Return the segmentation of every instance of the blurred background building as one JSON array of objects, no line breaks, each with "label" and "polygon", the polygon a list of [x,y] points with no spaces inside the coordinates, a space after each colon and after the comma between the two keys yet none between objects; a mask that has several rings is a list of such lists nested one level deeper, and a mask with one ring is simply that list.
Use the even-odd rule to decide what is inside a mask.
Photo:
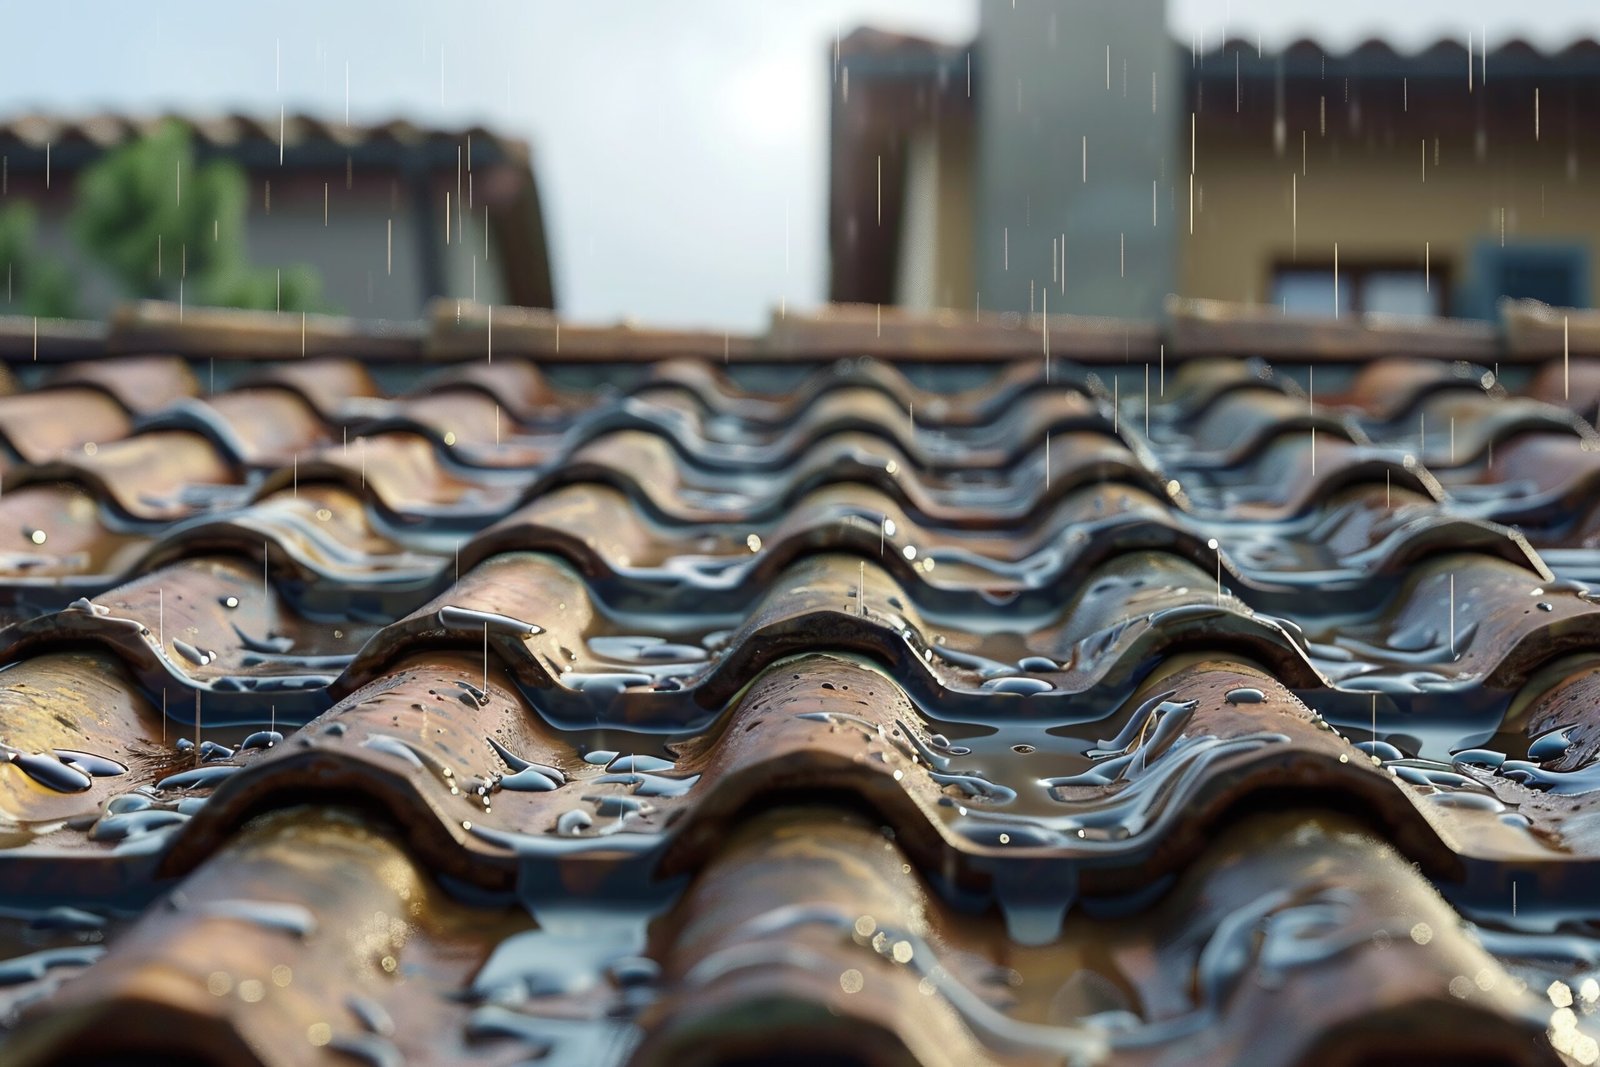
[{"label": "blurred background building", "polygon": [[[371,318],[416,318],[433,297],[464,295],[488,302],[551,308],[554,297],[540,201],[527,144],[478,127],[459,130],[424,129],[403,121],[361,126],[291,114],[266,120],[240,115],[157,118],[104,114],[71,118],[33,113],[0,126],[0,312],[101,317],[118,301],[143,296],[270,309],[334,311]],[[208,284],[220,269],[228,275],[220,284]],[[212,251],[226,242],[221,265]]]},{"label": "blurred background building", "polygon": [[[1600,144],[1592,116],[1600,9],[1592,0],[1340,0],[808,0],[803,4],[597,0],[572,5],[420,0],[287,0],[265,7],[173,0],[109,6],[67,2],[9,7],[3,24],[15,47],[0,74],[0,263],[33,248],[33,290],[0,276],[1,310],[99,314],[114,295],[149,289],[177,301],[166,229],[144,228],[116,249],[84,250],[68,204],[83,168],[158,128],[151,115],[187,118],[195,167],[231,160],[239,174],[237,248],[221,261],[188,263],[182,299],[407,315],[428,295],[559,305],[572,318],[742,330],[833,297],[882,303],[1153,315],[1167,292],[1333,309],[1333,245],[1340,251],[1340,306],[1481,313],[1499,291],[1593,300],[1592,253]],[[129,205],[103,196],[90,229],[105,239]],[[497,148],[518,180],[487,182]],[[495,236],[482,250],[483,201]],[[144,196],[176,184],[157,174]],[[160,225],[206,226],[193,214]]]},{"label": "blurred background building", "polygon": [[1600,45],[1589,39],[1547,51],[1517,40],[1492,48],[1448,41],[1406,54],[1377,39],[1337,52],[1304,38],[1276,51],[1235,37],[1206,48],[1173,40],[1162,0],[1032,2],[983,0],[976,42],[956,45],[862,28],[840,41],[834,60],[829,223],[830,299],[911,306],[1155,317],[1167,294],[1271,304],[1287,311],[1317,314],[1367,312],[1488,317],[1501,297],[1530,297],[1566,306],[1590,306],[1597,300],[1591,262],[1600,224],[1600,203],[1583,177],[1600,163],[1582,129],[1600,105]]}]

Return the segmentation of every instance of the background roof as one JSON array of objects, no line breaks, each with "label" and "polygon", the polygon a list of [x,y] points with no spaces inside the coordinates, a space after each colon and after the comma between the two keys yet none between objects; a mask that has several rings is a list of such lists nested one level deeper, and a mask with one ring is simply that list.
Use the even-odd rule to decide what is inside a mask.
[{"label": "background roof", "polygon": [[[536,144],[558,292],[566,309],[580,317],[634,316],[657,323],[756,327],[775,303],[813,304],[823,297],[826,269],[826,138],[829,44],[836,33],[866,23],[964,42],[976,31],[976,0],[821,0],[801,6],[703,0],[687,6],[604,0],[581,5],[539,5],[467,0],[443,8],[411,0],[356,0],[336,5],[297,0],[260,8],[182,0],[117,8],[66,0],[55,5],[0,5],[0,22],[10,40],[33,44],[12,49],[0,78],[3,110],[241,110],[264,114],[303,109],[365,121],[403,113],[424,124],[482,124]],[[1306,33],[1337,49],[1377,34],[1405,49],[1486,30],[1491,44],[1518,34],[1549,48],[1600,31],[1593,0],[1547,0],[1505,6],[1481,0],[1348,0],[1335,6],[1309,0],[1171,0],[1174,35],[1209,48],[1228,35],[1281,43]]]}]

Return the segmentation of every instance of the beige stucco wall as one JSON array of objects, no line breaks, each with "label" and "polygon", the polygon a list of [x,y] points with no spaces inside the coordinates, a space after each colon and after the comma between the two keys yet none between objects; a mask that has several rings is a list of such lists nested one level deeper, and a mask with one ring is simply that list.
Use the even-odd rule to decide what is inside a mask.
[{"label": "beige stucco wall", "polygon": [[970,119],[956,116],[908,136],[906,188],[899,257],[896,302],[903,306],[918,309],[972,307],[974,295],[972,231],[972,135]]},{"label": "beige stucco wall", "polygon": [[[1189,296],[1262,302],[1270,296],[1271,265],[1294,255],[1311,262],[1331,262],[1336,241],[1342,265],[1366,258],[1422,260],[1427,245],[1434,265],[1448,269],[1454,288],[1464,282],[1478,241],[1499,241],[1503,209],[1506,240],[1582,242],[1590,251],[1592,288],[1600,281],[1592,256],[1600,235],[1600,164],[1570,158],[1564,137],[1497,147],[1491,135],[1480,160],[1473,139],[1458,135],[1454,143],[1441,139],[1436,167],[1430,139],[1424,183],[1422,137],[1364,141],[1321,139],[1314,128],[1308,138],[1303,175],[1298,131],[1289,137],[1281,159],[1274,151],[1270,134],[1247,137],[1209,131],[1201,124],[1197,154],[1195,229],[1188,234],[1188,175],[1180,175],[1171,202],[1180,220],[1180,292]],[[1182,155],[1188,163],[1188,129],[1184,129]],[[1591,303],[1600,304],[1599,290],[1591,294]]]}]

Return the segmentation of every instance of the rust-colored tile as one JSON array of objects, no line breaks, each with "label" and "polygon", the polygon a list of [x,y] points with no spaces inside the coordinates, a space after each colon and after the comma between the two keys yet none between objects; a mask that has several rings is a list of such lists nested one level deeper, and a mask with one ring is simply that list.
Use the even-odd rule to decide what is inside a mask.
[{"label": "rust-colored tile", "polygon": [[300,455],[307,455],[332,442],[334,436],[316,412],[299,395],[286,389],[248,388],[228,392],[211,398],[206,404],[221,422],[230,451],[239,462],[252,467],[279,468],[296,463]]},{"label": "rust-colored tile", "polygon": [[240,388],[248,390],[268,386],[283,387],[297,394],[325,421],[331,423],[337,420],[341,412],[356,402],[382,395],[364,363],[348,359],[307,359],[271,363],[243,377]]},{"label": "rust-colored tile", "polygon": [[460,463],[493,468],[530,469],[558,459],[563,435],[553,432],[538,434],[524,431],[509,411],[504,411],[492,396],[482,392],[456,389],[419,397],[395,404],[394,420],[422,429]]},{"label": "rust-colored tile", "polygon": [[848,1053],[859,1062],[916,1064],[1106,1062],[1274,1063],[1345,1062],[1445,1048],[1527,1064],[1559,1062],[1539,1038],[1544,1019],[1536,997],[1458,930],[1454,912],[1390,849],[1342,817],[1278,815],[1251,820],[1226,832],[1161,901],[1135,919],[1110,912],[1073,920],[1056,944],[1016,947],[989,916],[962,916],[943,903],[890,836],[850,815],[797,806],[759,817],[733,834],[653,938],[664,960],[665,999],[643,1017],[647,1035],[635,1063],[701,1063],[754,1055],[777,1044],[806,1059]]},{"label": "rust-colored tile", "polygon": [[84,385],[102,390],[134,416],[153,414],[183,399],[198,394],[200,387],[185,360],[170,356],[151,356],[93,360],[65,365],[53,373],[50,380],[53,385]]},{"label": "rust-colored tile", "polygon": [[139,1054],[168,1061],[274,1065],[343,1064],[354,1058],[372,1062],[509,1063],[518,1058],[515,1047],[480,1048],[468,1039],[470,1008],[455,996],[497,941],[527,928],[529,920],[510,909],[474,909],[456,903],[408,856],[391,831],[350,812],[330,808],[287,810],[255,820],[165,902],[150,909],[97,966],[63,988],[8,1044],[11,1063],[38,1064]]},{"label": "rust-colored tile", "polygon": [[[388,431],[353,437],[346,443],[330,444],[302,459],[294,471],[279,467],[259,488],[258,497],[292,488],[295,480],[334,482],[378,505],[401,524],[433,521],[470,523],[474,528],[488,523],[510,508],[518,498],[519,483],[472,478],[464,468],[452,469],[440,455],[440,443],[416,432]],[[531,471],[521,480],[532,481]]]},{"label": "rust-colored tile", "polygon": [[862,1063],[1345,1063],[1445,1055],[1537,1064],[1596,1056],[1592,880],[1600,874],[1596,640],[1593,360],[1559,358],[1549,315],[1513,311],[1505,379],[1490,326],[1307,322],[1207,305],[1178,306],[1167,328],[1053,318],[1049,367],[1039,357],[1043,319],[890,315],[858,307],[777,323],[764,338],[565,325],[546,313],[496,312],[491,359],[486,308],[441,306],[427,328],[313,322],[304,359],[298,317],[135,309],[105,343],[183,352],[257,361],[204,400],[184,359],[110,356],[61,367],[39,391],[0,396],[0,431],[11,446],[0,498],[0,912],[0,1059],[60,1067],[130,1052],[224,1063],[718,1063],[846,1055]]},{"label": "rust-colored tile", "polygon": [[0,559],[4,560],[4,584],[14,590],[22,583],[34,585],[57,583],[71,589],[67,579],[83,576],[101,588],[121,577],[152,538],[107,525],[100,502],[90,490],[67,482],[26,486],[0,494]]},{"label": "rust-colored tile", "polygon": [[166,430],[139,434],[96,448],[92,454],[84,449],[51,462],[13,469],[4,479],[5,492],[23,486],[62,481],[82,486],[125,518],[137,522],[170,523],[211,509],[217,502],[240,501],[242,486],[234,470],[212,442],[202,435],[186,431]]},{"label": "rust-colored tile", "polygon": [[132,423],[120,405],[105,393],[96,389],[67,387],[0,397],[0,436],[8,448],[25,463],[43,464],[82,450],[92,450],[126,436]]},{"label": "rust-colored tile", "polygon": [[562,394],[551,385],[535,363],[526,359],[504,359],[498,362],[473,362],[438,372],[425,379],[412,394],[418,398],[449,392],[476,392],[503,409],[511,422],[529,424],[542,424],[569,419],[592,405],[595,397]]}]

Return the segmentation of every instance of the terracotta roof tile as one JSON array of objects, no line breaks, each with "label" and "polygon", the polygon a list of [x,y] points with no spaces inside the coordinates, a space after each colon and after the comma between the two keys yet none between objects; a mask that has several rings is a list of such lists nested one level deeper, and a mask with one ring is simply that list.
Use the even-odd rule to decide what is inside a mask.
[{"label": "terracotta roof tile", "polygon": [[152,415],[183,398],[196,395],[201,386],[187,363],[175,357],[150,356],[122,358],[114,360],[98,359],[65,364],[50,375],[51,384],[91,386],[103,390],[133,416]]},{"label": "terracotta roof tile", "polygon": [[567,325],[546,314],[494,311],[467,306],[424,325],[304,324],[279,317],[137,311],[98,344],[180,356],[93,355],[87,329],[45,331],[49,370],[0,398],[7,462],[0,503],[0,1058],[30,1067],[134,1056],[219,1064],[425,1063],[720,1064],[834,1059],[873,1064],[1357,1063],[1399,1057],[1580,1064],[1596,1058],[1599,691],[1593,357],[1548,351],[1549,313],[1515,309],[1496,327],[1306,325],[1215,306],[1181,308],[1161,327],[1070,320],[966,322],[853,309],[781,320],[762,338]]},{"label": "terracotta roof tile", "polygon": [[128,433],[131,423],[123,409],[105,393],[90,388],[65,387],[0,398],[0,441],[12,460],[35,464],[44,464],[90,445],[115,441]]}]

